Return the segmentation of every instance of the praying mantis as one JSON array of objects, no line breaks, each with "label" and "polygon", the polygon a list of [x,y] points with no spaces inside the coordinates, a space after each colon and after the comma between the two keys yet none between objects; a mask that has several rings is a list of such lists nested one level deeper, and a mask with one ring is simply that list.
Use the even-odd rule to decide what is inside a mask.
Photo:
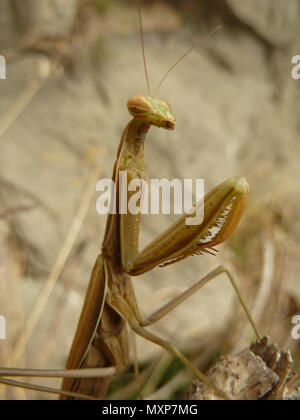
[{"label": "praying mantis", "polygon": [[[223,183],[207,194],[204,200],[205,217],[199,226],[186,226],[186,214],[139,252],[140,214],[114,214],[108,216],[101,252],[97,259],[93,269],[83,308],[67,364],[67,369],[113,366],[117,366],[118,370],[126,365],[128,358],[128,342],[125,321],[135,333],[159,345],[178,358],[205,383],[213,388],[221,397],[226,398],[223,392],[215,387],[180,351],[176,346],[149,332],[145,327],[156,322],[214,277],[222,273],[227,274],[254,329],[258,333],[230,272],[224,267],[220,267],[210,273],[185,292],[157,311],[147,319],[142,319],[134,293],[130,277],[142,274],[159,265],[171,264],[195,254],[207,251],[229,238],[239,223],[247,201],[248,187],[246,180],[241,177],[235,177]],[[167,102],[156,97],[138,95],[132,97],[127,104],[129,112],[133,118],[126,127],[122,135],[113,171],[112,179],[117,187],[120,181],[119,176],[120,171],[127,171],[128,181],[138,178],[145,181],[146,169],[144,147],[148,130],[153,126],[171,130],[175,128],[176,122],[170,106]],[[109,383],[109,379],[75,379],[65,378],[61,390],[81,393],[103,398]],[[146,65],[140,3],[138,3],[142,47],[146,77],[149,91],[149,83]]]},{"label": "praying mantis", "polygon": [[[230,271],[225,266],[220,266],[199,280],[194,285],[162,307],[146,319],[142,318],[131,281],[131,276],[138,276],[157,267],[171,264],[197,254],[213,252],[215,246],[224,242],[232,235],[239,223],[246,205],[249,187],[244,177],[233,177],[214,188],[195,207],[189,216],[196,214],[198,206],[204,205],[204,219],[200,225],[186,225],[186,214],[183,215],[141,251],[139,249],[140,214],[122,214],[118,213],[108,215],[101,251],[94,265],[82,310],[66,366],[65,371],[23,371],[24,376],[45,376],[64,377],[61,390],[57,391],[61,399],[73,398],[105,398],[112,375],[121,371],[129,363],[129,348],[126,324],[138,335],[160,346],[179,360],[208,387],[212,388],[219,398],[228,399],[229,397],[191,363],[176,345],[150,332],[146,327],[158,321],[215,277],[223,273],[227,276],[258,338],[260,336]],[[157,96],[160,85],[170,71],[187,53],[169,70],[162,80],[154,97],[150,96],[149,82],[145,57],[141,5],[138,1],[140,29],[144,66],[148,87],[148,96],[136,95],[128,100],[127,107],[132,118],[122,134],[113,171],[112,178],[118,190],[120,181],[119,174],[122,170],[127,172],[128,181],[135,179],[146,180],[146,167],[144,149],[147,134],[152,125],[168,130],[175,130],[176,120],[169,104]],[[17,370],[9,372],[11,376],[18,376],[21,372]],[[119,198],[117,197],[117,210]]]}]

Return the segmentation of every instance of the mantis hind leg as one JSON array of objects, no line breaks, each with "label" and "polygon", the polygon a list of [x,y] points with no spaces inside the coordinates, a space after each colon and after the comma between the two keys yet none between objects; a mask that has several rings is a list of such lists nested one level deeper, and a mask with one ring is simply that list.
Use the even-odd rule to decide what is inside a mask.
[{"label": "mantis hind leg", "polygon": [[163,348],[173,356],[178,358],[188,369],[200,379],[203,383],[214,391],[221,398],[226,400],[230,400],[229,396],[215,385],[210,379],[191,363],[187,357],[178,349],[176,345],[168,341],[163,339],[152,333],[142,326],[140,320],[139,321],[131,310],[127,303],[123,298],[119,297],[114,303],[115,308],[124,318],[128,323],[131,328],[135,331],[135,333],[149,341],[154,343],[158,345]]},{"label": "mantis hind leg", "polygon": [[88,379],[97,378],[108,378],[117,373],[117,368],[113,366],[111,367],[98,368],[76,369],[33,369],[11,368],[0,368],[0,384],[32,390],[46,393],[57,394],[61,396],[79,399],[86,399],[93,400],[97,399],[85,393],[75,392],[68,390],[62,390],[51,387],[33,384],[32,383],[22,382],[11,379],[7,379],[7,377],[13,377],[58,378],[84,378]]},{"label": "mantis hind leg", "polygon": [[259,332],[247,306],[244,299],[241,295],[239,288],[235,280],[233,275],[229,269],[222,265],[221,265],[203,277],[193,285],[182,293],[156,311],[146,319],[141,321],[141,326],[145,327],[150,325],[156,322],[162,318],[169,313],[193,294],[203,287],[210,281],[220,275],[224,273],[228,278],[232,286],[240,304],[242,307],[246,316],[254,331],[257,338],[258,339],[262,338]]},{"label": "mantis hind leg", "polygon": [[127,303],[123,302],[123,310],[120,311],[131,327],[136,333],[144,338],[161,346],[171,354],[176,357],[204,383],[215,391],[219,395],[223,398],[228,399],[227,395],[216,387],[206,376],[197,369],[175,345],[151,333],[145,329],[145,327],[153,324],[162,318],[217,276],[222,274],[226,274],[243,309],[247,318],[253,329],[257,338],[260,339],[261,335],[258,330],[238,287],[233,275],[229,269],[222,265],[221,265],[203,277],[181,294],[156,311],[146,319],[144,320],[136,316],[135,311],[131,311]]}]

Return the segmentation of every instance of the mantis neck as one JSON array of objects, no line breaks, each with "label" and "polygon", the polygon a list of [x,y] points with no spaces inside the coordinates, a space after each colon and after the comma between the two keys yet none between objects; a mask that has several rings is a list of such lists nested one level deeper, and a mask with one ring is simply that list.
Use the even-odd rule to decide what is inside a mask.
[{"label": "mantis neck", "polygon": [[[126,127],[123,133],[120,143],[113,178],[118,192],[119,184],[119,171],[127,171],[129,180],[132,178],[145,177],[144,145],[147,133],[151,125],[133,117]],[[106,232],[102,247],[105,256],[114,261],[115,264],[120,263],[121,248],[120,225],[119,202],[117,193],[116,214],[108,216]],[[136,254],[138,249],[138,229],[136,229],[134,234],[135,238],[132,238],[134,254]],[[139,225],[139,218],[134,222]],[[123,247],[129,244],[123,243]]]},{"label": "mantis neck", "polygon": [[150,124],[135,118],[133,118],[127,126],[126,134],[125,139],[125,148],[132,146],[134,150],[132,151],[138,152],[138,149],[143,145],[150,127]]}]

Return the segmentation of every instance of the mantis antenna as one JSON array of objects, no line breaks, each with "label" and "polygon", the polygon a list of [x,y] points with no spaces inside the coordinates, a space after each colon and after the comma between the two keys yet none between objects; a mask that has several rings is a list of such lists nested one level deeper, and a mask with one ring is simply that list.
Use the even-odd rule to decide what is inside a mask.
[{"label": "mantis antenna", "polygon": [[142,52],[143,58],[144,68],[146,79],[148,91],[148,96],[150,96],[150,86],[146,60],[145,54],[144,39],[143,27],[142,12],[141,0],[137,0],[137,5],[139,17],[140,33],[141,40]]},{"label": "mantis antenna", "polygon": [[[172,65],[163,77],[158,86],[155,93],[155,96],[156,98],[160,89],[160,88],[167,77],[176,66],[188,55],[201,43],[203,42],[203,39],[202,39],[197,42],[185,53]],[[213,30],[206,36],[206,39],[213,35],[214,34],[219,30],[222,29],[222,26],[218,26]]]}]

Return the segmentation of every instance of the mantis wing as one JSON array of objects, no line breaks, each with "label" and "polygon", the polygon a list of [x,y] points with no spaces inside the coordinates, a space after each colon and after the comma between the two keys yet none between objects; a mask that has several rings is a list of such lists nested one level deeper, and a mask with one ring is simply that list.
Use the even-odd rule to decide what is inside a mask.
[{"label": "mantis wing", "polygon": [[[80,367],[89,349],[90,345],[98,326],[102,313],[105,301],[107,286],[105,263],[102,255],[99,255],[92,270],[91,277],[80,318],[78,324],[67,363],[66,369],[76,369]],[[65,378],[63,382],[62,389],[67,390],[71,389],[74,379],[70,378]]]}]

